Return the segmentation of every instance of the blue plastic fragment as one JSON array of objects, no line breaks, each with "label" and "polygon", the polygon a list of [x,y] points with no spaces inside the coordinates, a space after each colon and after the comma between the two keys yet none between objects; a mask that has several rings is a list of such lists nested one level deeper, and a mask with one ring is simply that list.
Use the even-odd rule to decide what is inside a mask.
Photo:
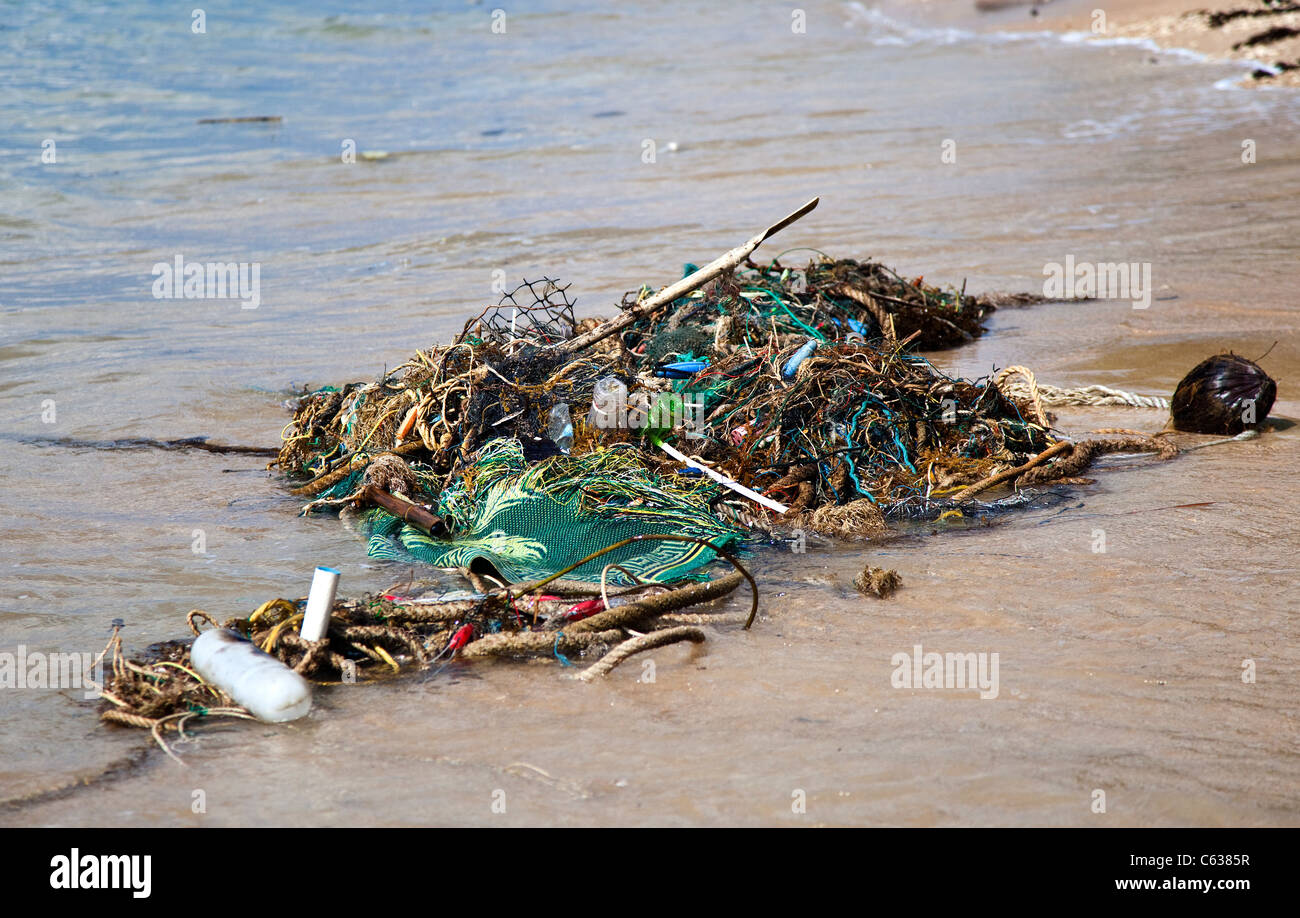
[{"label": "blue plastic fragment", "polygon": [[783,368],[782,373],[784,379],[789,380],[794,378],[799,367],[813,352],[816,348],[819,342],[814,338],[810,338],[787,362]]},{"label": "blue plastic fragment", "polygon": [[689,379],[695,374],[707,368],[709,364],[707,360],[692,360],[657,364],[652,374],[657,377],[671,379]]}]

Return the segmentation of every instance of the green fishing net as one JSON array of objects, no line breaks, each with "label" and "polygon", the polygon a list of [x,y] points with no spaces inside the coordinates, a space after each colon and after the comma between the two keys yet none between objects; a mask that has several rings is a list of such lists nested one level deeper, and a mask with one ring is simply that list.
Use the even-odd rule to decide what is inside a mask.
[{"label": "green fishing net", "polygon": [[[714,483],[675,477],[672,484],[656,479],[629,448],[611,447],[576,457],[561,455],[528,465],[518,439],[497,439],[480,449],[470,470],[442,493],[436,511],[450,527],[452,540],[434,539],[379,508],[368,509],[356,517],[371,557],[403,561],[417,560],[439,567],[466,567],[486,561],[511,583],[546,577],[613,543],[638,535],[661,534],[692,536],[724,548],[739,542],[742,533],[711,516],[708,501],[720,492]],[[609,584],[631,584],[634,578],[655,582],[697,578],[717,553],[696,543],[651,538],[624,546],[566,573],[566,578],[598,583],[607,565]]]}]

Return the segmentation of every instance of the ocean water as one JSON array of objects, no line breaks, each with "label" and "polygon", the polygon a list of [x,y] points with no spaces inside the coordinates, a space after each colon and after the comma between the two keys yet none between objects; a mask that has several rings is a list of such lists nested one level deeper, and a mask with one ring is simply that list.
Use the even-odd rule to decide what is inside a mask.
[{"label": "ocean water", "polygon": [[[1111,300],[999,311],[978,343],[931,357],[938,366],[971,377],[1020,363],[1055,385],[1105,384],[1165,396],[1195,362],[1221,349],[1258,357],[1281,384],[1275,416],[1297,416],[1300,96],[1234,88],[1240,68],[1132,45],[985,30],[977,20],[838,2],[803,4],[803,32],[789,8],[667,3],[527,5],[387,3],[383,10],[326,2],[204,8],[204,32],[186,11],[138,2],[0,6],[0,587],[0,650],[99,651],[117,617],[132,648],[182,634],[191,607],[225,618],[277,595],[302,596],[317,563],[341,568],[345,593],[382,588],[409,570],[375,562],[335,519],[302,519],[279,478],[248,457],[102,447],[121,438],[209,436],[221,442],[276,446],[292,388],[368,378],[422,346],[446,340],[495,296],[492,283],[548,275],[572,283],[581,314],[609,314],[624,290],[667,283],[817,195],[822,205],[759,250],[795,263],[814,253],[881,258],[906,273],[973,289],[1041,290],[1044,265],[1065,260],[1150,263],[1155,291],[1149,309]],[[756,557],[765,613],[753,632],[722,631],[701,648],[661,650],[653,686],[627,666],[598,686],[576,684],[557,666],[486,666],[437,682],[398,681],[320,694],[317,712],[293,727],[211,727],[183,746],[185,771],[158,752],[73,795],[0,811],[5,823],[206,824],[508,823],[1294,824],[1297,820],[1297,539],[1291,507],[1300,433],[1286,422],[1261,440],[1196,451],[1167,464],[1120,460],[1058,507],[1021,514],[979,531],[917,533],[879,546],[816,544],[803,556],[772,548]],[[104,728],[77,692],[0,689],[0,799],[90,776],[148,742],[141,732]],[[1003,687],[997,699],[892,688],[890,659],[920,643],[928,650],[999,652]],[[257,265],[258,300],[155,297],[155,266],[176,260]],[[1160,412],[1061,411],[1062,430],[1162,426]],[[866,561],[899,569],[906,587],[889,602],[862,599],[848,584]],[[189,806],[198,787],[213,801],[204,815]],[[489,809],[498,788],[512,801],[504,816]],[[1105,815],[1089,807],[1099,787],[1112,803]],[[807,814],[791,812],[793,790],[807,792]]]}]

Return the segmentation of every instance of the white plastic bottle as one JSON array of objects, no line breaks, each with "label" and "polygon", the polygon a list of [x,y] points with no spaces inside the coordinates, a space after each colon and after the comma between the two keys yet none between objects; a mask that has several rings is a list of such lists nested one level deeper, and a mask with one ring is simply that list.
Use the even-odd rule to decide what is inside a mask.
[{"label": "white plastic bottle", "polygon": [[312,705],[311,686],[304,678],[270,655],[256,648],[251,641],[228,629],[211,629],[197,636],[191,650],[191,661],[195,670],[206,680],[224,691],[237,703],[261,720],[273,723],[292,721],[307,714]]}]

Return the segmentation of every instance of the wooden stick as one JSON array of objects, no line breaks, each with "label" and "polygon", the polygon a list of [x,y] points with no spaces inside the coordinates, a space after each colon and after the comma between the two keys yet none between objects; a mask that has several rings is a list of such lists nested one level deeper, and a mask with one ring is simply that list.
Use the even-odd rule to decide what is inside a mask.
[{"label": "wooden stick", "polygon": [[629,308],[620,315],[585,333],[556,345],[556,352],[566,356],[576,353],[632,324],[638,319],[651,314],[682,296],[699,288],[724,272],[741,264],[763,241],[815,209],[820,198],[814,198],[805,205],[753,237],[744,244],[731,250],[693,273]]},{"label": "wooden stick", "polygon": [[951,497],[953,501],[963,501],[996,485],[1016,477],[1068,449],[1072,449],[1075,444],[1066,440],[1062,440],[1019,467],[1005,471],[965,488]]}]

